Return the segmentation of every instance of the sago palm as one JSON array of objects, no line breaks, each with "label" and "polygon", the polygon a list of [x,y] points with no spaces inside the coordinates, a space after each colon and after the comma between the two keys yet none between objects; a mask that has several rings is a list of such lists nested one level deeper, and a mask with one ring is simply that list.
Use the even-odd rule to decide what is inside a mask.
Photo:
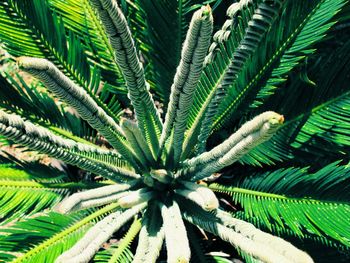
[{"label": "sago palm", "polygon": [[[349,72],[350,68],[349,5],[347,0],[242,0],[238,2],[183,0],[150,1],[80,0],[8,0],[0,2],[0,39],[9,55],[7,65],[2,70],[0,80],[0,132],[3,145],[12,145],[3,149],[0,168],[0,262],[153,262],[166,259],[170,262],[231,262],[224,256],[241,257],[247,262],[345,262],[349,260],[350,232],[349,182],[350,114]],[[34,162],[6,152],[21,147],[41,154]],[[228,7],[225,20],[223,10]]]}]

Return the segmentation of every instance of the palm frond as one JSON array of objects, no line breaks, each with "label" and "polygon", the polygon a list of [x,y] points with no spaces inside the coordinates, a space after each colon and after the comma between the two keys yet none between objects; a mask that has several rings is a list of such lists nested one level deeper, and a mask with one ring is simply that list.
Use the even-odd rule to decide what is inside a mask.
[{"label": "palm frond", "polygon": [[[11,226],[6,226],[1,228],[2,234],[0,238],[0,262],[11,262],[16,261],[16,257],[22,255],[28,250],[28,245],[35,247],[36,246],[45,240],[50,238],[58,233],[62,232],[62,230],[77,222],[78,218],[75,216],[65,216],[51,212],[49,213],[40,215],[32,218],[28,218],[15,223]],[[47,259],[48,262],[53,262],[56,254],[47,253],[45,256],[45,248],[42,254],[39,249],[31,255],[36,255],[38,259]],[[82,234],[77,231],[85,231],[86,225],[76,231],[75,236],[73,235],[75,234],[60,236],[68,242],[73,242]],[[53,245],[59,250],[61,246],[65,247],[65,243],[59,244],[57,239],[55,242],[47,243],[48,246]],[[29,255],[26,259],[20,260],[16,262],[35,262]]]},{"label": "palm frond", "polygon": [[[213,125],[213,129],[219,128],[225,121],[229,120],[234,111],[237,117],[239,107],[242,107],[244,100],[248,99],[250,94],[256,94],[256,90],[264,81],[265,74],[270,74],[271,66],[279,61],[283,64],[288,57],[289,62],[283,65],[288,65],[288,72],[297,65],[303,56],[307,56],[312,52],[311,45],[320,40],[328,29],[333,25],[332,17],[338,12],[345,3],[345,1],[339,0],[335,1],[329,0],[321,1],[308,1],[306,7],[304,1],[287,1],[284,6],[282,15],[274,23],[273,29],[269,31],[261,45],[259,45],[257,52],[253,55],[246,66],[244,66],[229,90],[227,95],[220,105],[219,112]],[[299,12],[299,5],[303,5],[303,12]],[[263,56],[261,50],[266,50]],[[317,31],[313,30],[318,27]],[[279,29],[283,26],[283,30]],[[280,82],[279,78],[276,82]],[[282,36],[280,32],[283,32]],[[268,44],[269,48],[266,48]]]},{"label": "palm frond", "polygon": [[[43,165],[36,164],[37,168],[41,167],[41,171],[38,169],[32,172],[29,171],[30,166],[19,167],[12,164],[0,164],[0,171],[1,176],[0,183],[0,218],[1,224],[5,224],[14,219],[39,212],[52,207],[64,198],[72,189],[65,184],[61,184],[64,180],[66,176],[63,172],[60,172],[52,168],[47,167]],[[45,174],[50,174],[50,176],[45,178]]]},{"label": "palm frond", "polygon": [[304,233],[311,233],[315,235],[332,239],[349,246],[350,242],[350,234],[349,229],[346,223],[344,224],[343,218],[349,217],[350,210],[350,206],[348,202],[349,195],[346,187],[339,187],[346,185],[350,178],[350,174],[349,165],[339,165],[339,163],[332,163],[319,171],[310,175],[306,169],[292,168],[282,169],[272,172],[243,178],[237,181],[235,185],[231,186],[225,186],[217,184],[213,184],[209,187],[215,191],[228,194],[232,196],[235,203],[243,207],[245,212],[262,220],[265,226],[270,229],[272,224],[289,227],[298,236],[303,237]]},{"label": "palm frond", "polygon": [[[115,210],[119,206],[115,204],[110,205],[102,208],[91,214],[84,217],[82,215],[78,217],[73,221],[71,221],[63,226],[58,227],[55,233],[50,233],[43,239],[38,240],[34,238],[40,236],[42,232],[46,234],[46,231],[40,231],[42,225],[37,223],[32,226],[33,231],[30,231],[28,235],[28,242],[25,242],[12,250],[23,253],[12,262],[17,263],[23,262],[28,263],[33,262],[52,262],[64,251],[73,246],[96,221],[106,214],[108,214]],[[16,229],[12,230],[10,227],[9,231],[10,235],[4,237],[4,244],[10,238],[14,239],[10,243],[13,247],[21,236],[16,233]],[[21,230],[17,230],[17,232],[22,232],[28,224],[24,223]],[[48,217],[49,225],[52,225],[50,217]],[[60,224],[62,220],[58,220],[56,224]],[[50,213],[49,215],[53,214],[55,216],[59,215],[55,213]],[[28,244],[32,244],[32,247],[28,248]],[[69,216],[65,215],[64,218],[70,218]],[[14,231],[14,235],[10,233]],[[59,217],[63,217],[60,214]],[[28,227],[31,227],[30,223]]]},{"label": "palm frond", "polygon": [[[146,141],[136,123],[133,122],[126,119],[122,119],[121,126],[124,132],[124,134],[128,142],[131,146],[136,156],[140,161],[142,165],[148,169],[147,166],[152,165],[154,165],[157,157],[152,153],[151,148],[155,149],[156,148],[158,144],[153,146],[149,146]],[[152,141],[149,143],[153,143]]]},{"label": "palm frond", "polygon": [[183,164],[191,166],[187,170],[196,170],[196,165],[199,166],[199,171],[190,179],[194,181],[208,177],[215,172],[218,172],[225,167],[230,165],[239,159],[257,145],[271,138],[284,121],[284,117],[274,112],[266,112],[257,116],[252,120],[248,122],[232,135],[228,139],[211,150],[191,159]]},{"label": "palm frond", "polygon": [[[256,148],[247,155],[241,159],[242,162],[256,165],[260,163],[271,163],[278,161],[293,159],[294,161],[302,164],[317,160],[322,163],[336,160],[344,157],[344,152],[347,152],[349,147],[349,138],[348,127],[350,101],[349,88],[347,84],[349,77],[346,73],[350,68],[350,41],[346,41],[341,47],[336,48],[334,52],[320,60],[321,69],[318,67],[308,72],[317,83],[317,88],[315,87],[310,89],[310,85],[300,82],[298,77],[284,90],[276,94],[278,103],[274,102],[274,106],[285,115],[287,121],[270,141]],[[306,91],[311,96],[303,97]],[[268,102],[266,107],[272,107],[268,106],[273,102]],[[344,59],[339,61],[339,56]]]},{"label": "palm frond", "polygon": [[[16,79],[6,72],[5,71],[4,76],[0,75],[0,83],[1,87],[0,92],[1,99],[0,103],[0,107],[9,112],[19,115],[33,123],[39,124],[44,127],[57,134],[75,141],[82,146],[84,144],[94,146],[93,148],[89,147],[85,148],[80,146],[81,153],[87,157],[88,152],[93,153],[92,148],[98,149],[95,145],[84,139],[77,136],[86,137],[89,133],[84,128],[84,122],[83,122],[73,114],[69,113],[65,107],[56,103],[54,99],[49,96],[40,85],[37,84],[27,85],[19,74],[16,75]],[[121,167],[128,167],[127,163],[119,156],[115,153],[107,151],[100,151],[100,155],[89,156],[89,157],[111,165],[115,165]]]},{"label": "palm frond", "polygon": [[61,72],[50,62],[44,59],[22,57],[18,59],[18,63],[21,68],[41,80],[49,90],[76,110],[83,119],[87,121],[90,125],[102,134],[110,143],[113,146],[131,163],[134,163],[133,153],[126,144],[122,131],[118,124],[105,112],[85,90],[78,86]]},{"label": "palm frond", "polygon": [[[26,84],[23,79],[18,73],[14,78],[9,73],[5,72],[0,75],[0,87],[1,85],[0,93],[1,99],[0,106],[10,112],[19,114],[28,119],[36,119],[38,123],[40,122],[57,126],[58,127],[72,131],[75,126],[75,123],[80,123],[79,119],[73,119],[74,116],[64,111],[63,107],[58,106],[53,99],[44,92],[39,92],[40,86],[34,84],[30,85]],[[80,132],[75,131],[78,136]]]},{"label": "palm frond", "polygon": [[[207,139],[210,133],[212,124],[217,114],[223,112],[219,105],[227,99],[227,94],[232,85],[236,80],[242,68],[254,53],[257,49],[262,40],[273,24],[281,10],[282,4],[284,2],[278,1],[270,3],[265,2],[258,4],[245,30],[245,33],[238,46],[233,52],[231,61],[227,67],[227,70],[219,81],[218,87],[213,87],[216,89],[206,111],[198,137],[198,143],[197,152],[202,152],[204,151]],[[225,32],[219,32],[223,38],[225,38]],[[249,2],[243,2],[243,5],[249,5]],[[236,30],[233,25],[231,30]],[[232,12],[229,8],[228,13]],[[209,58],[213,54],[209,54]]]},{"label": "palm frond", "polygon": [[[289,73],[309,55],[316,52],[315,44],[324,38],[325,38],[327,31],[337,22],[333,18],[341,9],[346,2],[339,1],[338,3],[334,2],[324,3],[323,6],[319,5],[318,8],[307,23],[303,27],[297,35],[295,39],[288,49],[284,53],[280,60],[279,64],[274,68],[265,84],[265,86],[260,89],[256,97],[256,100],[252,103],[251,107],[256,107],[262,104],[262,100],[266,100],[266,97],[271,96],[276,88],[280,87],[282,82],[287,80]],[[326,14],[322,10],[329,10]],[[318,31],[314,31],[316,27]]]},{"label": "palm frond", "polygon": [[9,70],[4,70],[0,75],[0,97],[1,95],[0,107],[8,112],[18,114],[26,119],[39,124],[58,133],[63,136],[82,142],[89,143],[82,138],[90,139],[91,131],[87,128],[87,124],[70,112],[68,108],[63,105],[58,105],[53,98],[46,93],[44,88],[38,83],[27,84],[19,73],[12,77]]},{"label": "palm frond", "polygon": [[5,224],[17,218],[26,216],[52,208],[67,195],[78,190],[88,189],[105,185],[111,182],[92,182],[84,181],[76,182],[71,180],[71,175],[61,170],[35,162],[23,162],[10,155],[2,158],[0,166],[0,172],[1,176],[0,180],[1,196],[0,220],[1,224]]}]

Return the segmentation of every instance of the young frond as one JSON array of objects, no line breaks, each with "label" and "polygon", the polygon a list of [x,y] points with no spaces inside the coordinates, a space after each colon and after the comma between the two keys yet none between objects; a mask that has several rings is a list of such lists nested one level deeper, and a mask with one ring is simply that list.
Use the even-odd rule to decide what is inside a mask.
[{"label": "young frond", "polygon": [[193,174],[191,180],[195,181],[203,179],[220,170],[225,167],[230,165],[238,160],[256,146],[270,139],[280,127],[284,120],[284,117],[274,112],[266,112],[259,115],[252,120],[241,127],[237,132],[232,135],[225,141],[211,150],[189,160],[184,162],[184,168],[178,172],[178,176],[180,176],[187,173],[187,177]]},{"label": "young frond", "polygon": [[175,192],[176,193],[196,203],[205,210],[207,211],[211,211],[217,209],[219,206],[219,202],[217,198],[213,192],[208,188],[204,186],[189,182],[182,182],[185,187],[185,188],[176,189]]},{"label": "young frond", "polygon": [[121,123],[121,127],[124,133],[133,150],[138,158],[145,167],[145,169],[148,169],[148,164],[153,165],[154,167],[155,163],[156,157],[151,151],[150,147],[147,143],[141,132],[136,124],[126,119],[122,119]]},{"label": "young frond", "polygon": [[96,206],[100,206],[116,201],[124,195],[125,195],[124,191],[128,190],[132,186],[132,182],[131,184],[122,184],[110,185],[77,193],[70,196],[66,199],[61,202],[55,209],[58,213],[68,213],[74,210],[84,209]]},{"label": "young frond", "polygon": [[[145,79],[143,67],[138,57],[134,41],[133,39],[125,17],[115,1],[109,0],[89,0],[99,15],[115,54],[115,59],[119,66],[125,78],[129,97],[134,108],[139,127],[142,133],[146,138],[154,141],[158,141],[158,136],[162,128],[162,123],[149,90],[149,85]],[[152,150],[156,153],[158,150],[156,144]],[[145,127],[152,127],[151,131]],[[146,122],[151,122],[151,126]]]},{"label": "young frond", "polygon": [[244,236],[249,238],[254,241],[267,245],[272,248],[279,253],[289,259],[293,262],[314,262],[309,255],[293,246],[292,244],[280,238],[264,232],[256,228],[251,224],[241,220],[233,218],[231,215],[221,210],[218,210],[216,215],[221,219],[224,225],[234,229],[238,233],[242,234]]},{"label": "young frond", "polygon": [[48,89],[58,97],[76,110],[82,118],[88,122],[92,127],[98,131],[108,140],[110,144],[114,146],[129,162],[133,163],[134,161],[132,152],[126,144],[123,137],[123,133],[121,129],[110,116],[108,116],[104,110],[89,96],[85,90],[78,86],[61,72],[50,62],[44,59],[22,57],[18,59],[18,64],[21,69],[40,79]]},{"label": "young frond", "polygon": [[[262,262],[273,263],[283,262],[288,263],[294,262],[303,263],[313,263],[314,261],[305,253],[292,246],[288,242],[282,241],[278,242],[284,242],[288,244],[284,249],[290,245],[291,247],[292,252],[297,251],[300,256],[296,256],[288,253],[284,250],[280,250],[280,248],[276,248],[270,244],[254,240],[254,231],[258,231],[260,234],[260,230],[256,229],[252,224],[246,223],[245,227],[249,226],[249,230],[243,227],[243,232],[247,233],[251,234],[251,236],[243,234],[239,231],[235,231],[232,229],[226,227],[220,223],[211,221],[206,221],[197,216],[186,214],[184,214],[184,218],[191,223],[199,226],[205,230],[212,233],[218,235],[222,239],[230,243],[234,246],[238,248],[246,253],[251,255],[255,258],[262,261]],[[273,235],[271,239],[274,239]],[[277,240],[281,240],[278,237]]]},{"label": "young frond", "polygon": [[[98,174],[102,174],[107,177],[119,181],[123,181],[133,178],[137,178],[140,176],[133,172],[120,168],[108,165],[101,162],[97,162],[90,159],[79,154],[80,150],[95,151],[98,155],[99,151],[98,148],[95,148],[88,145],[82,145],[77,143],[72,140],[66,139],[56,135],[42,127],[33,124],[27,121],[22,120],[19,116],[0,111],[0,134],[6,135],[6,137],[29,148],[62,160],[82,168]],[[75,153],[74,148],[78,148]]]},{"label": "young frond", "polygon": [[181,56],[181,60],[176,72],[171,90],[170,100],[168,110],[165,117],[165,121],[163,131],[160,140],[161,149],[163,148],[173,128],[174,129],[172,150],[174,151],[174,155],[173,160],[175,164],[179,161],[182,151],[182,147],[185,129],[190,106],[192,105],[194,91],[202,70],[204,59],[208,49],[213,26],[213,20],[210,7],[206,5],[194,13],[189,28],[183,47]]},{"label": "young frond", "polygon": [[147,216],[144,216],[138,242],[137,248],[133,262],[136,263],[150,262],[151,263],[156,262],[161,250],[162,246],[164,242],[164,231],[163,222],[160,222],[159,218],[158,207],[152,206],[154,207],[149,207],[147,212]]},{"label": "young frond", "polygon": [[183,221],[181,215],[180,209],[176,201],[172,201],[174,202],[168,206],[164,204],[160,205],[161,212],[164,224],[165,239],[167,250],[168,263],[186,263],[190,261],[191,252],[185,226]]}]

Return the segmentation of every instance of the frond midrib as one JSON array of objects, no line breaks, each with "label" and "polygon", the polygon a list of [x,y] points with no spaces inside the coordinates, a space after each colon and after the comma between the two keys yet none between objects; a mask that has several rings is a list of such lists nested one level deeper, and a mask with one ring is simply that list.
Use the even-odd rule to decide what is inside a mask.
[{"label": "frond midrib", "polygon": [[21,189],[25,188],[36,189],[45,189],[49,190],[60,189],[87,189],[92,188],[113,184],[113,182],[112,181],[100,182],[101,183],[95,182],[61,182],[57,183],[53,182],[37,182],[33,180],[12,180],[0,179],[0,188],[6,188]]},{"label": "frond midrib", "polygon": [[215,184],[212,184],[208,187],[214,191],[219,192],[230,195],[231,196],[234,194],[241,194],[265,198],[274,199],[284,200],[290,202],[297,202],[295,203],[305,202],[314,204],[327,205],[335,205],[333,204],[342,205],[350,205],[350,203],[338,201],[320,200],[304,197],[290,197],[278,194],[264,192],[237,187],[223,187],[219,185]]},{"label": "frond midrib", "polygon": [[[310,112],[311,114],[315,113],[320,110],[329,105],[350,95],[350,91],[347,91],[336,97],[330,100],[316,106],[312,108],[312,109]],[[284,123],[281,129],[297,121],[302,119],[305,115],[305,113],[302,113],[297,116]]]}]

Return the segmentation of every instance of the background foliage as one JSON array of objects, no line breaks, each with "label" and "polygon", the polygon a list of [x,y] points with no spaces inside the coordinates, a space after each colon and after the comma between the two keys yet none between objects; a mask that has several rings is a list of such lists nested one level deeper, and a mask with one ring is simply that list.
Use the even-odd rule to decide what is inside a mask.
[{"label": "background foliage", "polygon": [[[209,122],[207,149],[223,141],[246,120],[266,110],[273,110],[284,115],[286,122],[272,139],[259,146],[223,172],[221,178],[209,186],[220,195],[223,206],[235,216],[251,222],[255,225],[289,240],[312,255],[316,262],[348,262],[350,258],[349,152],[350,146],[350,3],[340,0],[280,1],[282,6],[273,21],[265,23],[253,18],[249,8],[239,16],[239,30],[231,31],[230,27],[223,27],[225,9],[235,1],[210,0],[203,3],[213,7],[216,30],[229,31],[228,37],[213,36],[216,46],[213,62],[206,66],[197,88],[187,127],[188,133],[199,134],[200,122]],[[6,61],[21,55],[48,58],[86,91],[116,120],[130,108],[123,77],[113,58],[113,53],[101,25],[88,0],[9,0],[0,2],[0,39],[10,56]],[[14,262],[49,262],[80,238],[98,218],[117,209],[112,205],[67,216],[48,211],[69,193],[107,184],[102,178],[60,163],[54,167],[40,161],[29,162],[12,156],[10,149],[21,147],[1,137],[1,144],[13,147],[3,149],[0,168],[0,262],[8,262],[20,255],[25,255],[22,259]],[[180,58],[181,48],[191,15],[203,2],[198,0],[136,1],[121,0],[119,3],[127,17],[140,53],[151,89],[163,112],[166,111],[172,80]],[[10,66],[2,68],[0,79],[0,107],[10,113],[16,113],[65,137],[105,146],[109,145],[66,105],[57,101],[39,82],[27,79],[26,75],[15,73]],[[100,251],[95,257],[95,262],[129,262],[132,258],[138,224],[136,220],[115,236],[120,242]],[[203,253],[222,250],[231,255],[237,256],[231,247],[213,242],[211,235],[206,240],[196,228],[190,234],[199,241],[192,244],[195,254],[204,262],[225,262],[224,258]],[[219,105],[212,104],[206,113],[201,108],[211,97],[223,99]],[[254,261],[246,255],[240,255],[248,262]],[[195,145],[195,135],[188,143]]]}]

